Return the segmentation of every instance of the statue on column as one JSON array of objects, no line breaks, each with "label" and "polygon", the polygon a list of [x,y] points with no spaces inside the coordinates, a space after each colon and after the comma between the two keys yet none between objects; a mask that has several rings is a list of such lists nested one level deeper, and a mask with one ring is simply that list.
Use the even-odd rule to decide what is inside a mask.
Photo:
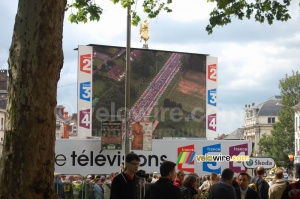
[{"label": "statue on column", "polygon": [[144,22],[140,24],[140,43],[143,39],[144,41],[143,48],[148,48],[148,46],[147,42],[149,39],[148,28],[149,30],[149,17],[148,19],[144,21]]}]

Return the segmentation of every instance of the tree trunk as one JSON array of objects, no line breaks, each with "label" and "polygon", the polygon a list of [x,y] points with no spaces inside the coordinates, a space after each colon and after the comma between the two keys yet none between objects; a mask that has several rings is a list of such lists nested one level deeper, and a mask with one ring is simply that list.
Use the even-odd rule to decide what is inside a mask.
[{"label": "tree trunk", "polygon": [[9,65],[9,81],[6,128],[3,151],[0,168],[0,199],[16,199],[20,198],[24,199],[55,198],[53,188],[55,131],[55,115],[57,84],[59,77],[60,71],[63,65],[62,39],[63,25],[65,10],[67,0],[19,0],[18,11],[15,19],[15,23],[8,63]]}]

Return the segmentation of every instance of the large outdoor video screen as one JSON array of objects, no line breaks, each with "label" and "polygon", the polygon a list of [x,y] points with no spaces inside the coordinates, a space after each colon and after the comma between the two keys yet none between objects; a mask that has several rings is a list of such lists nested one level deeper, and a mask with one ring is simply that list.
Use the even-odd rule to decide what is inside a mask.
[{"label": "large outdoor video screen", "polygon": [[[168,51],[164,51],[145,49],[131,49],[130,54],[130,65],[131,69],[130,82],[130,112],[129,117],[124,118],[125,112],[126,89],[125,85],[126,81],[126,48],[112,46],[95,45],[91,46],[79,46],[78,95],[78,136],[86,137],[91,136],[102,137],[105,131],[105,136],[110,133],[116,136],[110,136],[107,142],[117,142],[121,143],[120,135],[124,135],[124,124],[126,119],[130,122],[130,135],[135,133],[135,129],[150,124],[152,131],[148,136],[154,138],[179,137],[195,137],[199,138],[216,137],[217,133],[216,109],[217,103],[217,58],[209,56],[205,54],[196,54]],[[109,130],[107,126],[116,126]],[[119,130],[122,122],[123,130]],[[112,123],[116,121],[120,123]]]}]

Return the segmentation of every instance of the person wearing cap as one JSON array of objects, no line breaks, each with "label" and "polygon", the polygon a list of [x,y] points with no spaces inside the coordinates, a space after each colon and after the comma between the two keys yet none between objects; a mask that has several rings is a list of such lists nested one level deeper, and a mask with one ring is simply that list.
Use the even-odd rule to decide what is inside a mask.
[{"label": "person wearing cap", "polygon": [[137,199],[138,179],[136,175],[137,172],[139,168],[140,160],[139,156],[134,153],[130,153],[126,155],[125,160],[125,171],[115,176],[112,182],[111,187],[110,199]]}]

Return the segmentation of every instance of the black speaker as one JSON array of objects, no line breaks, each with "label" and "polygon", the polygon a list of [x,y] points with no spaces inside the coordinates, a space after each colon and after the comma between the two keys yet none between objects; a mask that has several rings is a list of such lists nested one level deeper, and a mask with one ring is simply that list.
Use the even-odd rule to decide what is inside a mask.
[{"label": "black speaker", "polygon": [[300,178],[300,163],[298,163],[294,165],[295,169],[295,178]]}]

